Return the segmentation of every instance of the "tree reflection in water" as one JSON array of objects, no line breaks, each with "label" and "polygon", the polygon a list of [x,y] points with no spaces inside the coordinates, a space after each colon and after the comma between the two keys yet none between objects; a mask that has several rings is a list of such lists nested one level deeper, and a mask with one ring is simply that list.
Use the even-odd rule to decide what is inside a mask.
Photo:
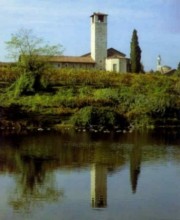
[{"label": "tree reflection in water", "polygon": [[55,179],[52,171],[47,172],[47,167],[49,167],[53,161],[52,159],[43,158],[30,156],[31,155],[22,155],[19,159],[19,165],[21,168],[22,174],[19,174],[16,178],[16,180],[17,184],[13,195],[10,199],[9,203],[13,208],[13,209],[17,211],[21,209],[21,210],[30,211],[32,207],[34,207],[39,204],[41,204],[41,205],[45,202],[56,202],[61,198],[63,197],[63,190],[59,190],[56,185],[55,183]]},{"label": "tree reflection in water", "polygon": [[132,191],[133,193],[137,193],[136,192],[138,182],[139,174],[140,176],[141,162],[142,154],[141,147],[139,146],[133,146],[133,147],[130,154],[130,176]]}]

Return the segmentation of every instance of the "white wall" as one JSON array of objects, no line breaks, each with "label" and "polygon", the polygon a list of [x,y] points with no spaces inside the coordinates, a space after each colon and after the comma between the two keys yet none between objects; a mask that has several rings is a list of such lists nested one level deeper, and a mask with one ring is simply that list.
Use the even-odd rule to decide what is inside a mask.
[{"label": "white wall", "polygon": [[127,71],[127,59],[120,59],[120,71],[118,72],[126,73]]},{"label": "white wall", "polygon": [[122,73],[126,73],[127,71],[127,59],[125,58],[110,58],[106,59],[106,70],[109,71],[113,71]]}]

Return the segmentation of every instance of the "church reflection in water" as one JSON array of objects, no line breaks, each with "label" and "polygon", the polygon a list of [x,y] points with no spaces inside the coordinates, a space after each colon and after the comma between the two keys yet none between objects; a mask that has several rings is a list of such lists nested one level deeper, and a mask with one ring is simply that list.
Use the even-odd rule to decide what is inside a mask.
[{"label": "church reflection in water", "polygon": [[98,164],[93,164],[91,167],[91,204],[93,208],[105,208],[107,205],[107,169],[104,165]]},{"label": "church reflection in water", "polygon": [[[91,177],[91,204],[92,208],[106,208],[107,206],[107,189],[108,187],[107,182],[108,170],[115,170],[121,166],[125,165],[123,162],[120,166],[120,163],[116,168],[116,164],[107,164],[95,163],[91,165],[91,169],[90,173]],[[131,149],[130,156],[130,181],[131,185],[132,193],[136,193],[138,183],[138,179],[140,174],[141,165],[141,161],[142,157],[141,156],[142,152],[141,151],[141,147],[135,146]]]},{"label": "church reflection in water", "polygon": [[95,209],[102,208],[106,208],[108,205],[108,196],[107,192],[109,187],[107,183],[109,173],[112,174],[119,172],[128,166],[129,166],[129,173],[132,193],[136,193],[137,190],[138,180],[140,174],[142,155],[142,148],[137,144],[126,148],[123,145],[118,147],[108,146],[104,147],[103,145],[99,144],[91,146],[75,147],[71,144],[64,146],[62,141],[61,144],[51,141],[51,139],[36,137],[32,139],[24,139],[20,142],[15,140],[12,144],[4,143],[4,147],[0,147],[0,173],[10,173],[14,175],[15,179],[15,190],[11,197],[9,202],[14,209],[29,209],[38,202],[53,201],[58,201],[63,199],[67,187],[58,189],[56,181],[56,173],[62,170],[68,173],[71,170],[82,168],[87,166],[90,167],[90,173],[91,179],[90,188],[91,186],[90,193],[91,207]]}]

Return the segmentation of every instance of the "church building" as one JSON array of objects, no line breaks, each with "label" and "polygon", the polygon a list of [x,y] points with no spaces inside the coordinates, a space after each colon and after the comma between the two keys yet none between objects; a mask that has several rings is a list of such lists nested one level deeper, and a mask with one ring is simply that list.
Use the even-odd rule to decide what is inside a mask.
[{"label": "church building", "polygon": [[173,74],[176,70],[171,68],[171,67],[164,65],[163,67],[161,64],[161,57],[160,54],[157,58],[157,66],[156,71],[160,72],[160,73],[168,75]]},{"label": "church building", "polygon": [[55,56],[50,59],[50,62],[57,68],[63,68],[67,67],[72,68],[78,68],[89,69],[93,68],[101,70],[111,71],[124,73],[128,72],[129,66],[129,60],[124,53],[121,52],[113,48],[111,48],[107,49],[107,21],[108,15],[103,13],[94,13],[94,14],[90,16],[91,22],[91,41],[90,43],[91,47],[91,52],[81,56]]}]

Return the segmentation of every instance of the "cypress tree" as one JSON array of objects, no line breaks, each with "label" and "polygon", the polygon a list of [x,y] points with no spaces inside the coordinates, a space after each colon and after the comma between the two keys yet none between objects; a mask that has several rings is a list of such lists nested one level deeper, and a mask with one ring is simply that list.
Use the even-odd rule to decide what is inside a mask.
[{"label": "cypress tree", "polygon": [[180,61],[178,64],[177,70],[180,70]]},{"label": "cypress tree", "polygon": [[131,64],[131,72],[136,73],[142,72],[141,71],[141,49],[139,45],[137,32],[134,28],[131,41],[131,50],[130,54]]}]

